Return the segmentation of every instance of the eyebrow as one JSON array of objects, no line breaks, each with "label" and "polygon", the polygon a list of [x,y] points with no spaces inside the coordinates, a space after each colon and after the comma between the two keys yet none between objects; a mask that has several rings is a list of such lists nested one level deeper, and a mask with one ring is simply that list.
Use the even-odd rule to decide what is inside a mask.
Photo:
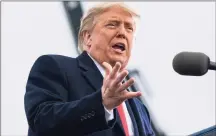
[{"label": "eyebrow", "polygon": [[[122,22],[122,20],[117,17],[112,17],[108,18],[106,22]],[[128,26],[134,26],[134,24],[128,21],[124,21],[124,23]]]}]

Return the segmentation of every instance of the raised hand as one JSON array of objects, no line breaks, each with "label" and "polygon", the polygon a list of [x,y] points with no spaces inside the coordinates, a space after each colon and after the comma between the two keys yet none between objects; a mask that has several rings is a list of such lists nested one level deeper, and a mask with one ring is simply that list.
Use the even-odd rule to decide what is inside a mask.
[{"label": "raised hand", "polygon": [[131,98],[141,96],[141,92],[128,92],[126,89],[130,86],[135,82],[134,78],[130,78],[129,80],[122,84],[122,82],[127,75],[128,75],[128,71],[126,70],[124,70],[120,71],[121,67],[121,65],[118,61],[112,69],[112,66],[106,62],[102,62],[104,63],[102,64],[105,69],[106,73],[103,81],[102,92],[102,96],[103,104],[108,110],[112,110],[113,109],[119,105],[124,101]]}]

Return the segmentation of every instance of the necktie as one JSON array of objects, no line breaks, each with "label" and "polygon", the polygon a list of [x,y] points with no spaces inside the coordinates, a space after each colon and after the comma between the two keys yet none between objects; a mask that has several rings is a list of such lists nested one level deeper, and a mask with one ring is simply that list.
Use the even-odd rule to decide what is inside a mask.
[{"label": "necktie", "polygon": [[123,108],[123,104],[121,103],[117,108],[118,113],[119,113],[122,124],[125,132],[125,136],[129,136],[128,126],[127,125],[126,118]]}]

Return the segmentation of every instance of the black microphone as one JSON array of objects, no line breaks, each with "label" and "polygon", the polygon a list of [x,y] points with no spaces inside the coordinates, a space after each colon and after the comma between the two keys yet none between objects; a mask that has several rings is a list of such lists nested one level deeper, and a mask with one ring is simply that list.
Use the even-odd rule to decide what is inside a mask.
[{"label": "black microphone", "polygon": [[174,57],[172,65],[174,70],[181,75],[197,76],[201,76],[207,73],[208,70],[216,70],[216,64],[215,62],[211,62],[209,58],[206,54],[198,52],[180,52]]}]

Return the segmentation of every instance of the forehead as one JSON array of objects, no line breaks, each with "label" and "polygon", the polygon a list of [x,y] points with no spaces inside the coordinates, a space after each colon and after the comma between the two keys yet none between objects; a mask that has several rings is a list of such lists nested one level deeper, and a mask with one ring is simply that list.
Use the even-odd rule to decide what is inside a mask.
[{"label": "forehead", "polygon": [[127,11],[120,7],[110,7],[109,9],[105,10],[102,14],[98,16],[99,21],[105,22],[111,20],[117,20],[121,21],[134,25],[135,23],[135,21],[132,15]]}]

